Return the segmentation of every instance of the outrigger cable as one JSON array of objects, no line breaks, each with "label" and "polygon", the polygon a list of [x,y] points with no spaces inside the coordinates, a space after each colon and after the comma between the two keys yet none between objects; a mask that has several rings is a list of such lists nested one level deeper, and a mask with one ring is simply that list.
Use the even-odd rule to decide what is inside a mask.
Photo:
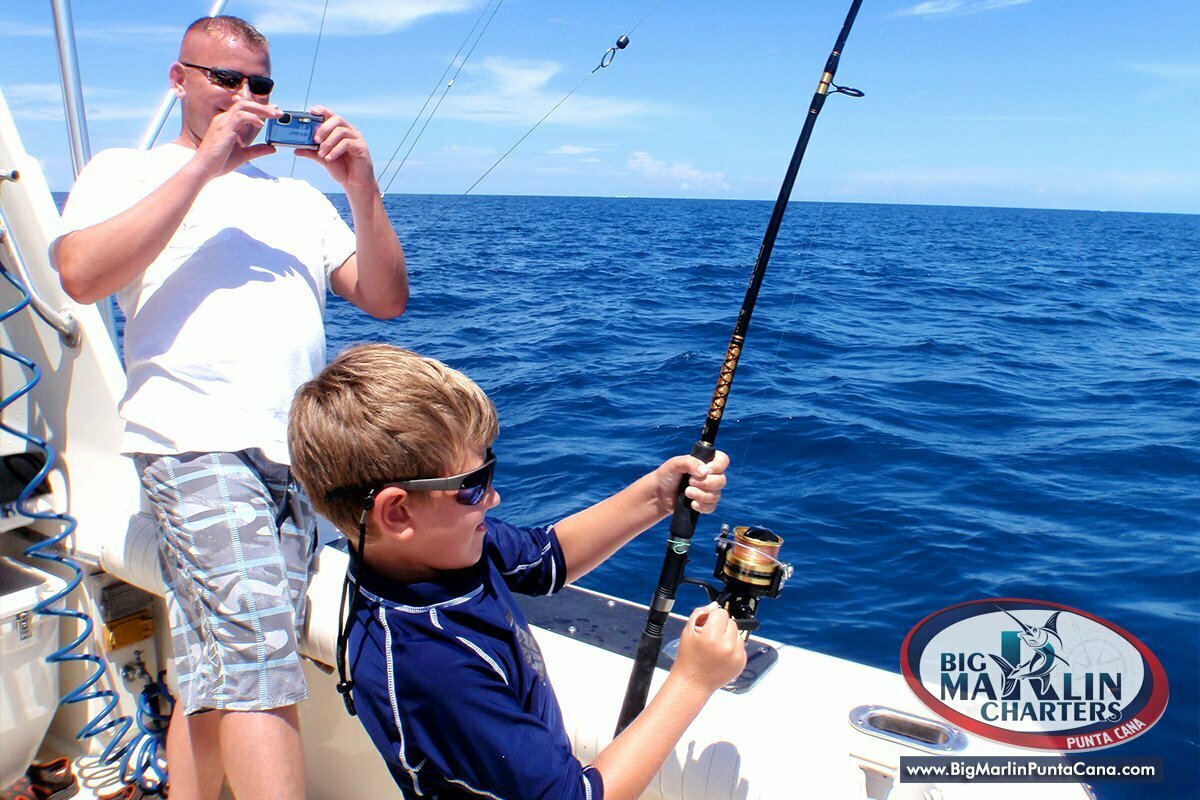
[{"label": "outrigger cable", "polygon": [[598,71],[608,67],[612,62],[617,52],[626,48],[630,41],[628,35],[621,35],[616,41],[614,45],[606,50],[597,66],[585,76],[512,145],[468,188],[427,227],[433,227],[445,217],[523,142],[542,125],[545,121],[575,93]]},{"label": "outrigger cable", "polygon": [[[499,0],[483,28],[445,87],[440,97],[406,152],[404,157],[382,191],[381,196],[386,195],[392,184],[434,116],[462,70],[494,19],[504,0]],[[485,7],[443,72],[408,129],[393,152],[387,163],[380,172],[377,181],[381,183],[414,127],[421,118],[433,97],[471,38],[491,6],[491,0]]]},{"label": "outrigger cable", "polygon": [[[612,62],[618,51],[626,49],[630,42],[629,35],[625,34],[618,37],[614,45],[606,50],[597,66],[590,72],[558,102],[546,112],[544,116],[527,131],[469,187],[456,199],[454,203],[439,215],[429,227],[437,224],[451,211],[530,135],[539,127],[598,71],[608,67]],[[656,0],[629,31],[629,34],[634,33],[659,4],[662,0]]]},{"label": "outrigger cable", "polygon": [[[612,62],[617,52],[628,47],[630,40],[628,35],[620,35],[612,47],[608,48],[602,56],[598,65],[586,75],[512,145],[472,184],[463,192],[431,222],[422,229],[418,230],[417,235],[410,237],[411,241],[435,226],[460,204],[463,200],[467,196],[527,138],[539,127],[598,71],[608,67]],[[445,88],[434,109],[426,119],[416,137],[390,179],[381,191],[381,197],[386,195],[402,167],[429,123],[457,77],[457,70]],[[413,127],[424,112],[424,105],[412,124],[397,147],[388,163],[379,174],[377,181],[381,182],[388,169],[406,140]],[[483,35],[495,14],[504,0],[500,0],[484,28],[480,33],[458,69],[460,71]],[[661,0],[656,0],[634,27],[630,30],[630,34],[643,23]],[[337,310],[331,319],[335,319],[344,310],[344,306]],[[451,63],[443,74],[443,79],[455,60],[451,59]],[[430,99],[434,96],[431,91]],[[426,99],[426,106],[430,100]]]},{"label": "outrigger cable", "polygon": [[[310,73],[307,84],[305,98],[302,107],[305,111],[309,111],[309,102],[311,93],[311,89],[315,75],[315,70],[320,48],[323,38],[323,33],[326,21],[329,3],[329,0],[325,0],[322,15],[310,68]],[[294,177],[294,171],[298,157],[293,150],[291,169],[288,177]]]},{"label": "outrigger cable", "polygon": [[[841,53],[863,0],[854,0],[828,59],[812,100],[762,242],[724,360],[699,441],[693,447],[691,454],[707,463],[715,456],[716,438],[755,304],[796,177],[816,121],[830,90],[853,97],[863,97],[862,91],[833,84]],[[684,493],[690,482],[685,475],[680,482],[670,526],[666,553],[658,584],[651,602],[645,628],[640,638],[615,733],[622,732],[645,707],[654,670],[662,647],[663,631],[682,579],[698,517]]]}]

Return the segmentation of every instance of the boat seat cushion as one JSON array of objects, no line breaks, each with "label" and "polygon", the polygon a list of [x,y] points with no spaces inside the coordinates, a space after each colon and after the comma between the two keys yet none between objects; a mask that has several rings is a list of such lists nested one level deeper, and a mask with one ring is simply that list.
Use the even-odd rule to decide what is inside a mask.
[{"label": "boat seat cushion", "polygon": [[[334,663],[340,595],[348,561],[348,555],[337,547],[321,546],[307,594],[308,607],[305,627],[301,634],[300,648],[302,653],[315,661],[329,665]],[[101,566],[108,572],[124,581],[162,597],[166,588],[159,570],[157,522],[149,511],[143,510],[132,517],[125,536],[104,546],[100,555]]]}]

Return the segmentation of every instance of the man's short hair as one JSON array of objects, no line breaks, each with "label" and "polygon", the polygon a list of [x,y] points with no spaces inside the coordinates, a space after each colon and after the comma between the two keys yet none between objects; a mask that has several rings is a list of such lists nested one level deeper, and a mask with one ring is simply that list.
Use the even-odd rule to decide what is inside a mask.
[{"label": "man's short hair", "polygon": [[314,506],[354,542],[366,490],[328,501],[325,494],[344,487],[369,486],[390,480],[441,477],[460,467],[471,448],[490,447],[499,433],[496,409],[485,393],[465,375],[437,361],[391,345],[373,344],[352,347],[342,352],[322,372],[299,388],[290,407],[288,441],[294,475],[308,494]]},{"label": "man's short hair", "polygon": [[265,50],[269,50],[269,43],[266,37],[253,26],[245,20],[235,16],[223,15],[224,16],[204,17],[198,19],[189,25],[184,34],[183,41],[187,40],[188,36],[194,33],[203,33],[215,38],[225,38],[230,39]]}]

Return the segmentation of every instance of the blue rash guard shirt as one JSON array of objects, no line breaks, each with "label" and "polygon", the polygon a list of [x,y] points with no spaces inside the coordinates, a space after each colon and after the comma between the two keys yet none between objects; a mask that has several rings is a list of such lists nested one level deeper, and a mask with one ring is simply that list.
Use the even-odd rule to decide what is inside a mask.
[{"label": "blue rash guard shirt", "polygon": [[405,796],[438,799],[487,797],[508,800],[603,800],[603,784],[598,770],[584,766],[574,757],[540,650],[511,592],[546,595],[563,588],[566,569],[561,548],[552,526],[524,529],[487,517],[482,560],[472,568],[444,574],[436,581],[404,584],[364,570],[349,623],[348,656],[358,716]]}]

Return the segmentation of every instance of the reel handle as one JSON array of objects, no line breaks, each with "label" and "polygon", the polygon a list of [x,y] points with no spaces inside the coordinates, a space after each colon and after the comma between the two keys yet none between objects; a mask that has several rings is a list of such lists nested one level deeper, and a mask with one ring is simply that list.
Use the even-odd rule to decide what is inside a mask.
[{"label": "reel handle", "polygon": [[709,601],[718,604],[728,612],[739,630],[745,633],[753,632],[759,628],[761,624],[757,617],[750,610],[747,605],[731,595],[725,587],[718,586],[703,580],[685,576],[680,583],[698,586],[703,589]]}]

